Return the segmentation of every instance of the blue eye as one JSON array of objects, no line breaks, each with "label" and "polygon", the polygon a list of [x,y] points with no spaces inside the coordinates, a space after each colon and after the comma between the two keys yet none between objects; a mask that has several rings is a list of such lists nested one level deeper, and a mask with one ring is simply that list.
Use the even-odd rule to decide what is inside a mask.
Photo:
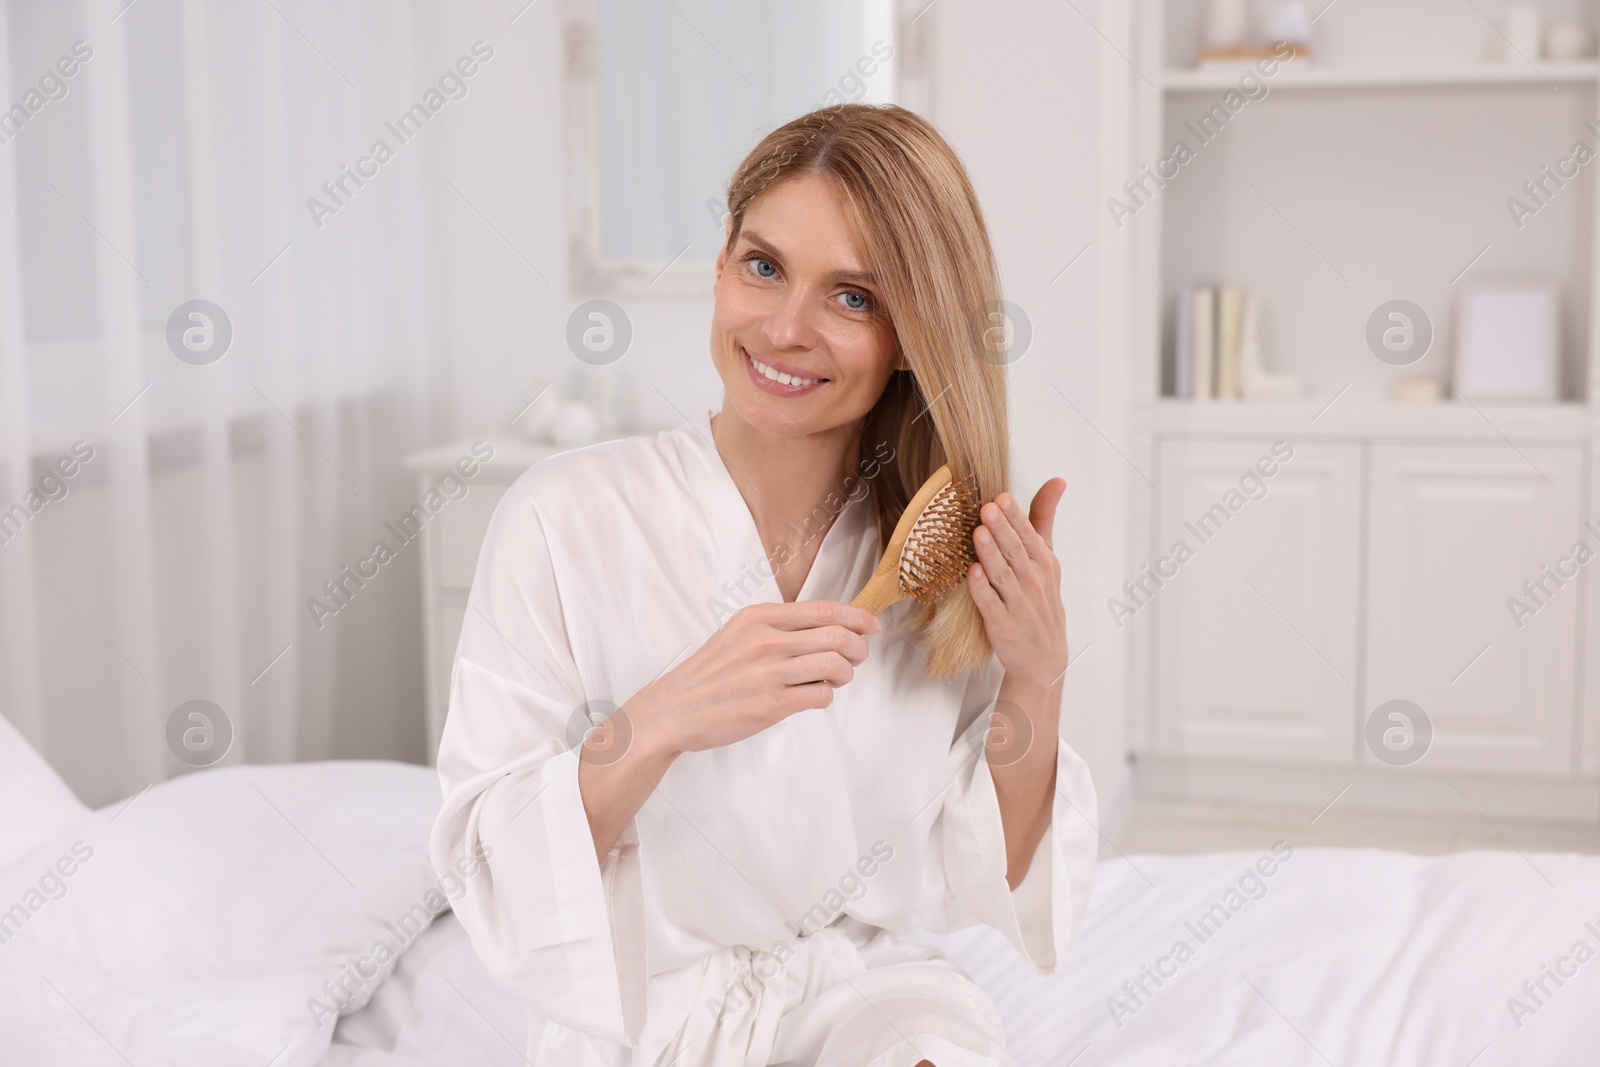
[{"label": "blue eye", "polygon": [[871,300],[866,294],[853,291],[847,291],[841,294],[846,306],[852,310],[865,310],[871,306]]},{"label": "blue eye", "polygon": [[766,278],[776,277],[777,272],[776,268],[771,262],[755,256],[750,261],[755,271],[760,276]]}]

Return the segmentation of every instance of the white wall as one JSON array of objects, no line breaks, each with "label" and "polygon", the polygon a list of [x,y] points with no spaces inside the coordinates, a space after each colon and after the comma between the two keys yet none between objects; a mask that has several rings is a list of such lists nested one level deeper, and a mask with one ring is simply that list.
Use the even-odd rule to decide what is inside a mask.
[{"label": "white wall", "polygon": [[[1063,704],[1063,734],[1091,766],[1104,809],[1122,785],[1126,769],[1124,733],[1123,636],[1111,626],[1102,605],[1107,590],[1122,581],[1127,467],[1102,432],[1126,452],[1121,436],[1125,413],[1123,356],[1102,346],[1102,273],[1108,249],[1101,231],[1099,180],[1102,63],[1125,66],[1087,19],[1100,18],[1098,3],[1046,4],[1023,0],[941,0],[924,18],[935,19],[936,121],[966,162],[985,208],[1009,300],[1021,306],[1033,325],[1032,347],[1011,370],[1017,491],[1028,496],[1051,475],[1068,481],[1054,541],[1063,566],[1071,655],[1085,657],[1069,669]],[[1088,246],[1088,251],[1064,274],[1060,273]]]},{"label": "white wall", "polygon": [[[567,315],[588,295],[569,292],[566,246],[562,12],[560,3],[538,2],[510,24],[520,4],[466,0],[440,10],[439,44],[442,63],[481,37],[497,50],[446,133],[441,170],[472,203],[444,188],[450,346],[456,371],[448,379],[450,423],[459,434],[503,425],[529,400],[541,375],[564,381],[575,363],[564,342]],[[646,428],[667,427],[682,421],[656,389],[685,411],[718,404],[721,388],[706,356],[710,295],[702,299],[629,297],[621,302],[632,320],[634,338],[627,356],[608,371],[637,403],[637,423]]]}]

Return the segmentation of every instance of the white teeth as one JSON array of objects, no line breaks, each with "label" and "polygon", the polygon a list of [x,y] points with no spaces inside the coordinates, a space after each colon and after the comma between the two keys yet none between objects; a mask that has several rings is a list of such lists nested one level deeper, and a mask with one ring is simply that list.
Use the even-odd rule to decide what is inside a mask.
[{"label": "white teeth", "polygon": [[820,383],[823,379],[815,378],[803,378],[790,375],[776,370],[760,362],[752,356],[750,361],[756,370],[764,376],[781,384],[788,385],[808,386]]}]

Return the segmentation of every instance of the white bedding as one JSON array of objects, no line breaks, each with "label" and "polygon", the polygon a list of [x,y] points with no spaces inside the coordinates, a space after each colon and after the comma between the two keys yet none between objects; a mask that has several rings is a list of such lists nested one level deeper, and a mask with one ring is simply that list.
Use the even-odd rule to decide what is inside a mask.
[{"label": "white bedding", "polygon": [[321,1059],[338,1018],[318,1015],[314,1001],[330,1001],[323,983],[339,981],[354,963],[369,972],[364,980],[348,979],[350,1011],[362,1006],[393,965],[371,959],[376,942],[412,942],[394,927],[426,929],[428,894],[437,885],[425,853],[426,834],[440,803],[436,778],[429,769],[392,763],[353,762],[227,768],[170,780],[54,832],[0,871],[0,1065],[190,1065],[197,1067],[305,1067]]},{"label": "white bedding", "polygon": [[[394,923],[428,901],[439,886],[426,861],[426,833],[439,804],[437,778],[427,767],[358,762],[233,768],[195,773],[88,814],[40,760],[27,758],[20,737],[0,726],[0,825],[0,1065],[193,1065],[197,1067],[403,1067],[523,1063],[528,1015],[486,974],[448,911],[422,933],[397,938]],[[1596,1062],[1600,1024],[1600,857],[1482,851],[1434,858],[1373,850],[1295,849],[1287,859],[1238,852],[1189,857],[1136,856],[1101,864],[1093,906],[1054,978],[1035,977],[996,931],[978,928],[935,939],[997,1002],[1018,1065],[1449,1065],[1453,1067]],[[404,950],[350,989],[336,1027],[311,1002],[382,940]],[[1148,966],[1166,969],[1163,985],[1127,992]],[[1219,909],[1203,941],[1191,924],[1214,905]],[[1181,940],[1193,951],[1179,962],[1172,949]]]},{"label": "white bedding", "polygon": [[25,740],[4,715],[0,715],[0,871],[28,854],[36,846],[86,817],[89,812],[43,758]]},{"label": "white bedding", "polygon": [[[1433,858],[1369,849],[1295,849],[1291,858],[1229,898],[1261,856],[1243,852],[1184,857],[1134,856],[1101,864],[1094,904],[1065,963],[1049,980],[1033,975],[997,931],[977,928],[925,940],[941,946],[992,995],[1007,1025],[1011,1051],[1020,1067],[1201,1065],[1447,1065],[1451,1067],[1593,1063],[1600,1043],[1600,959],[1562,964],[1575,974],[1559,986],[1547,977],[1539,1006],[1521,988],[1561,960],[1579,939],[1600,950],[1600,857],[1480,851]],[[517,1002],[478,966],[461,928],[452,919],[435,924],[367,1008],[342,1021],[325,1067],[417,1067],[421,1064],[522,1064],[523,1017]],[[1185,963],[1161,963],[1173,975],[1136,1005],[1120,987],[1163,959],[1181,939],[1195,950]],[[1206,927],[1204,943],[1189,926],[1213,904],[1239,907]],[[1515,1021],[1506,1001],[1514,995],[1536,1010]],[[1115,995],[1135,1010],[1114,1020],[1108,1001]]]}]

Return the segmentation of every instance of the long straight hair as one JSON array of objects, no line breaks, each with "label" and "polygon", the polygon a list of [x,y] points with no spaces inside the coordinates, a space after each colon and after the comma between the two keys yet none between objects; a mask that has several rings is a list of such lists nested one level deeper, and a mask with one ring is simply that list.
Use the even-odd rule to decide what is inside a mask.
[{"label": "long straight hair", "polygon": [[[880,310],[888,316],[910,370],[897,370],[862,425],[862,457],[885,440],[895,449],[893,462],[883,465],[872,490],[880,545],[886,545],[909,500],[932,473],[947,462],[956,478],[971,476],[982,500],[989,500],[1009,487],[1007,404],[1003,366],[986,344],[991,312],[1001,306],[999,280],[983,215],[963,165],[935,127],[914,113],[893,105],[844,104],[813,111],[770,132],[738,167],[729,183],[730,251],[739,236],[747,210],[756,198],[782,180],[815,173],[834,179],[846,195],[879,288]],[[981,667],[992,653],[980,614],[964,582],[935,607],[919,607],[911,619],[926,645],[931,674],[942,678]]]}]

